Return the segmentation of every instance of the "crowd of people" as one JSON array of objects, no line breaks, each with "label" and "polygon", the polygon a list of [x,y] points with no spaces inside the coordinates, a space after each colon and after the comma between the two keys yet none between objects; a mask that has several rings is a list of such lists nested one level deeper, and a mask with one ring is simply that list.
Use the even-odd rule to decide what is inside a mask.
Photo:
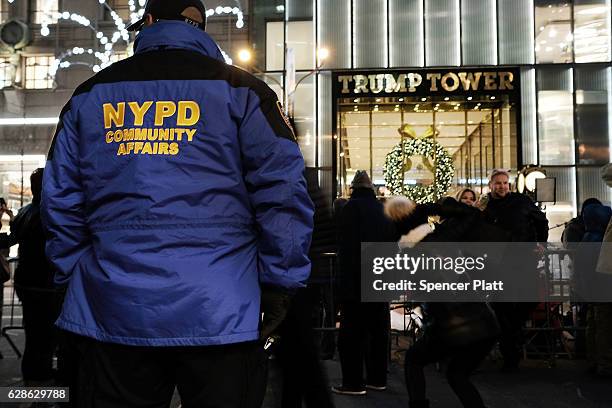
[{"label": "crowd of people", "polygon": [[[335,393],[350,395],[365,395],[368,389],[382,391],[386,386],[386,364],[388,357],[389,305],[385,303],[360,303],[360,242],[388,242],[399,241],[402,247],[413,247],[423,242],[546,242],[548,235],[548,222],[545,216],[527,196],[511,192],[509,183],[510,175],[507,170],[494,170],[489,181],[490,194],[480,200],[472,189],[464,189],[454,198],[448,197],[435,204],[418,205],[406,198],[391,198],[383,205],[375,196],[372,183],[365,172],[359,171],[353,179],[351,197],[342,209],[339,226],[340,233],[339,248],[341,279],[341,320],[338,347],[343,370],[343,384],[332,388]],[[423,365],[450,358],[447,375],[451,386],[466,407],[479,407],[484,406],[479,394],[468,379],[470,372],[476,368],[499,338],[505,371],[516,370],[519,362],[521,324],[525,317],[524,305],[515,303],[495,303],[495,312],[485,303],[430,303],[424,305],[425,319],[434,323],[426,326],[425,334],[406,353],[405,368],[406,382],[412,406],[427,407]],[[462,331],[450,327],[450,321],[457,325],[458,315],[465,326]],[[437,215],[441,221],[435,228],[428,220]],[[366,373],[364,377],[361,368],[365,362]]]},{"label": "crowd of people", "polygon": [[[454,197],[447,197],[434,204],[418,205],[406,198],[377,199],[367,173],[358,170],[351,186],[351,198],[340,207],[339,234],[341,318],[338,346],[343,375],[343,384],[331,388],[335,393],[347,395],[365,395],[369,390],[384,391],[386,384],[386,369],[389,340],[388,303],[360,303],[360,242],[399,242],[399,248],[412,248],[426,242],[506,242],[533,243],[534,251],[520,255],[528,260],[507,257],[508,269],[535,278],[549,231],[546,216],[527,195],[510,192],[510,171],[497,169],[491,173],[489,179],[489,193],[481,197],[472,189],[463,189]],[[524,324],[538,304],[525,302],[469,303],[429,303],[422,304],[426,323],[424,333],[408,350],[405,357],[405,379],[412,407],[428,407],[423,366],[434,362],[447,361],[447,381],[465,407],[484,407],[484,403],[468,377],[497,343],[503,359],[502,372],[518,372],[522,349]],[[609,366],[612,359],[611,317],[608,303],[580,304],[585,316],[582,321],[586,326],[587,351],[593,372],[603,376],[610,376]],[[564,242],[584,243],[601,242],[610,220],[611,209],[594,198],[585,201],[581,215],[568,223],[564,235]],[[575,289],[580,279],[609,279],[604,275],[597,277],[587,271],[595,271],[599,255],[599,246],[593,246],[597,252],[589,256],[587,251],[577,251],[574,261],[573,285]],[[438,218],[435,227],[431,217]],[[529,270],[524,270],[526,265],[533,265]]]}]

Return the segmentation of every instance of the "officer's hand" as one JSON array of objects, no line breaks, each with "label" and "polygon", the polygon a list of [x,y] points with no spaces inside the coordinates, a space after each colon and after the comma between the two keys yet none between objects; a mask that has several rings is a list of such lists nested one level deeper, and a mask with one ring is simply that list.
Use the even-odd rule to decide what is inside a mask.
[{"label": "officer's hand", "polygon": [[260,332],[260,339],[265,342],[278,328],[283,321],[287,314],[291,299],[291,294],[286,289],[270,286],[262,286],[261,301],[261,312],[263,315]]}]

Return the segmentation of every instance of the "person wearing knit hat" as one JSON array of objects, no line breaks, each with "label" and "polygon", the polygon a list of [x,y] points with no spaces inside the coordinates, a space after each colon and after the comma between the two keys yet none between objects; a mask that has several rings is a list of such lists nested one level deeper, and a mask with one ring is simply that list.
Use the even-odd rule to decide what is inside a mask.
[{"label": "person wearing knit hat", "polygon": [[364,188],[368,188],[373,189],[374,187],[370,178],[366,170],[357,170],[352,182],[351,183],[351,189]]},{"label": "person wearing knit hat", "polygon": [[363,396],[370,390],[377,391],[385,391],[387,383],[387,372],[390,318],[388,303],[383,302],[373,303],[361,303],[361,246],[363,242],[396,242],[398,237],[393,224],[385,215],[383,205],[377,198],[370,177],[366,171],[358,170],[351,184],[351,197],[341,211],[339,223],[339,256],[340,266],[338,292],[342,314],[338,339],[338,346],[342,371],[342,383],[331,388],[333,392],[341,395]]}]

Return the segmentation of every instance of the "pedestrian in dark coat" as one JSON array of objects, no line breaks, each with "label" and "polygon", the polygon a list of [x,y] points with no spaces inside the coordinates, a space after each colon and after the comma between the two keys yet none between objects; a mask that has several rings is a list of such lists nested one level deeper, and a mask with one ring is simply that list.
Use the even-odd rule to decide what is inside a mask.
[{"label": "pedestrian in dark coat", "polygon": [[577,217],[570,220],[566,225],[562,234],[561,240],[566,248],[570,247],[574,244],[582,241],[582,239],[585,233],[585,226],[583,216],[585,209],[590,205],[597,204],[601,205],[602,204],[598,199],[594,198],[589,198],[583,202],[581,210]]},{"label": "pedestrian in dark coat", "polygon": [[[546,242],[548,238],[548,221],[544,213],[536,207],[532,200],[526,195],[515,193],[509,191],[509,174],[507,170],[496,169],[492,172],[489,179],[490,192],[487,197],[484,215],[487,221],[503,229],[509,233],[509,241],[516,242]],[[522,336],[522,325],[535,304],[506,302],[493,305],[501,326],[500,351],[505,361],[501,371],[508,372],[517,371],[520,359],[520,352],[523,341]],[[516,268],[507,268],[523,275],[519,278],[525,282],[535,281],[538,255],[534,252],[522,255],[533,257],[529,264],[533,265],[532,269],[526,270],[524,260],[519,261],[515,258],[508,258],[509,263],[514,260],[518,263]]]},{"label": "pedestrian in dark coat", "polygon": [[509,191],[509,172],[502,170],[494,170],[491,175],[489,185],[491,191],[488,195],[487,205],[484,211],[485,216],[488,221],[502,228],[510,233],[512,242],[546,242],[548,238],[548,221],[545,215],[540,209],[536,207],[532,200],[526,195],[512,192]]},{"label": "pedestrian in dark coat", "polygon": [[318,185],[317,169],[306,168],[306,178],[309,194],[315,206],[313,238],[309,253],[312,264],[312,271],[306,287],[297,289],[279,332],[279,344],[276,352],[282,373],[282,385],[281,408],[300,408],[304,405],[309,408],[333,408],[327,377],[320,361],[319,341],[312,328],[319,323],[313,317],[320,314],[319,306],[322,302],[324,290],[329,288],[329,260],[323,257],[323,253],[334,252],[336,247],[335,230],[331,214],[330,201]]},{"label": "pedestrian in dark coat", "polygon": [[19,260],[14,279],[17,294],[22,303],[26,342],[22,363],[22,372],[24,383],[29,386],[54,385],[53,357],[58,341],[58,334],[54,324],[60,313],[61,301],[61,295],[55,291],[53,282],[54,272],[53,268],[47,260],[45,253],[46,240],[40,216],[40,205],[43,174],[43,169],[36,169],[30,177],[33,197],[32,203],[22,208],[11,222],[11,237],[19,246],[18,256]]},{"label": "pedestrian in dark coat", "polygon": [[[332,388],[335,393],[350,395],[366,395],[366,389],[377,390],[386,390],[390,318],[389,303],[361,303],[360,284],[360,266],[361,242],[393,242],[398,239],[393,224],[384,216],[384,207],[377,199],[368,174],[364,171],[358,171],[351,185],[352,191],[350,199],[341,212],[340,219],[339,243],[340,269],[339,291],[341,306],[341,319],[338,345],[342,370],[343,384]],[[366,368],[366,375],[364,379],[363,371],[364,361]]]},{"label": "pedestrian in dark coat", "polygon": [[[406,353],[405,366],[405,376],[410,402],[410,408],[429,408],[429,402],[426,397],[426,386],[423,368],[427,365],[445,359],[449,361],[446,374],[449,384],[465,407],[474,408],[483,408],[484,404],[478,391],[469,379],[470,374],[476,369],[495,343],[499,330],[494,313],[485,302],[479,303],[449,302],[445,303],[423,303],[424,316],[426,323],[424,333]],[[436,242],[475,242],[478,237],[477,230],[482,221],[478,210],[447,198],[442,205],[431,204],[414,206],[406,198],[394,198],[387,203],[386,213],[395,223],[398,231],[402,234],[400,246],[413,247],[420,253],[419,243]],[[428,217],[436,215],[445,221],[434,228],[428,224]]]},{"label": "pedestrian in dark coat", "polygon": [[596,272],[597,261],[606,228],[612,217],[612,208],[599,204],[594,204],[583,210],[585,232],[582,241],[578,244],[575,259],[575,279],[577,283],[576,292],[588,301],[600,301],[589,303],[586,318],[586,342],[587,358],[591,366],[591,370],[596,374],[603,377],[612,377],[612,303],[602,301],[610,298],[610,290],[612,286],[612,276]]}]

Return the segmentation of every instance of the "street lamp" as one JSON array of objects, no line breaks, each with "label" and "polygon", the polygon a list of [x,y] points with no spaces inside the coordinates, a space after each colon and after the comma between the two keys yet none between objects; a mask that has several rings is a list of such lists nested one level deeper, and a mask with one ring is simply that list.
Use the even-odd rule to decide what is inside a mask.
[{"label": "street lamp", "polygon": [[296,90],[303,81],[319,71],[323,66],[330,53],[327,48],[319,48],[316,52],[316,67],[301,78],[291,89],[285,90],[285,87],[275,77],[271,76],[253,64],[251,64],[253,57],[251,50],[247,49],[243,49],[238,52],[238,59],[245,67],[249,67],[253,71],[269,79],[277,85],[278,85],[281,90],[283,105],[286,106],[287,112],[292,119],[293,117],[293,101],[290,97]]},{"label": "street lamp", "polygon": [[532,165],[525,166],[519,173],[517,180],[517,189],[519,193],[527,194],[536,192],[536,180],[546,178],[546,171],[538,166]]},{"label": "street lamp", "polygon": [[288,98],[287,103],[287,110],[290,118],[294,118],[294,101],[292,97],[295,92],[300,84],[306,79],[313,75],[313,74],[318,73],[325,63],[325,61],[329,56],[329,50],[326,48],[318,48],[316,54],[316,67],[301,78],[287,93]]},{"label": "street lamp", "polygon": [[282,84],[276,78],[272,76],[267,74],[263,71],[253,64],[251,66],[251,61],[253,60],[253,56],[251,50],[247,49],[243,49],[238,52],[238,59],[244,66],[249,68],[255,72],[264,76],[269,79],[280,87],[282,94],[283,103],[285,95],[284,88]]},{"label": "street lamp", "polygon": [[289,92],[294,92],[297,88],[304,80],[320,70],[323,66],[326,60],[329,56],[329,49],[325,48],[318,49],[316,54],[317,58],[317,63],[316,68],[310,71],[295,84],[294,89]]}]

